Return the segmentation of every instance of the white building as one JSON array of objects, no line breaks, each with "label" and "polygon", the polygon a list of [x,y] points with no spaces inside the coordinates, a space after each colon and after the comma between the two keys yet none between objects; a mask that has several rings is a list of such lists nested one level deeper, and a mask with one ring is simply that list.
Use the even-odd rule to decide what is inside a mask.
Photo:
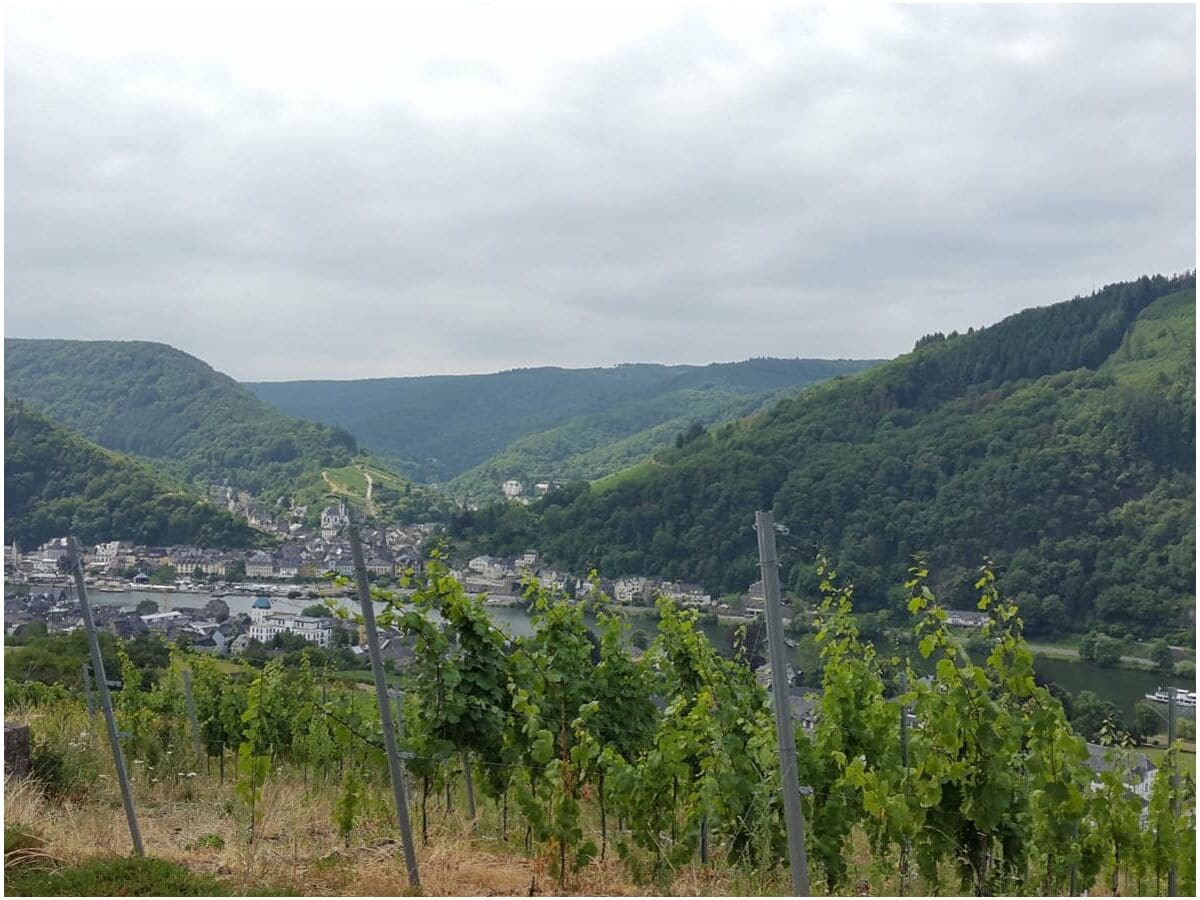
[{"label": "white building", "polygon": [[519,498],[523,491],[523,487],[520,481],[516,480],[508,480],[503,483],[502,488],[504,495],[507,499],[514,499]]},{"label": "white building", "polygon": [[40,559],[51,563],[55,563],[67,554],[67,538],[55,538],[43,544],[38,550],[38,555]]},{"label": "white building", "polygon": [[487,555],[482,555],[471,559],[468,563],[468,570],[477,573],[487,579],[499,579],[506,573],[507,568],[503,560]]},{"label": "white building", "polygon": [[247,558],[245,565],[246,576],[255,578],[272,577],[275,573],[275,565],[271,555],[263,551],[258,551]]},{"label": "white building", "polygon": [[324,648],[330,644],[332,635],[332,624],[330,619],[301,616],[285,613],[273,613],[261,617],[252,623],[248,632],[250,638],[258,640],[263,643],[268,643],[278,634],[286,632],[297,635]]},{"label": "white building", "polygon": [[153,630],[166,631],[170,625],[180,623],[184,621],[184,616],[177,611],[168,611],[152,613],[140,617],[147,627]]},{"label": "white building", "polygon": [[664,582],[658,592],[677,604],[687,606],[708,606],[714,604],[714,599],[699,585],[682,582]]},{"label": "white building", "polygon": [[253,623],[257,623],[272,615],[272,609],[269,597],[263,595],[256,598],[252,606],[249,614]]},{"label": "white building", "polygon": [[113,565],[120,565],[131,548],[129,544],[119,541],[110,541],[94,546],[94,556],[95,562],[106,567]]},{"label": "white building", "polygon": [[987,614],[983,612],[956,610],[950,609],[946,610],[947,616],[946,621],[948,625],[962,627],[980,628],[988,622],[989,618]]},{"label": "white building", "polygon": [[341,529],[349,525],[349,518],[344,501],[339,501],[338,506],[325,508],[321,515],[321,535],[328,540],[334,538]]},{"label": "white building", "polygon": [[613,592],[616,602],[623,605],[628,605],[642,602],[647,579],[641,576],[625,576],[615,580],[613,584]]}]

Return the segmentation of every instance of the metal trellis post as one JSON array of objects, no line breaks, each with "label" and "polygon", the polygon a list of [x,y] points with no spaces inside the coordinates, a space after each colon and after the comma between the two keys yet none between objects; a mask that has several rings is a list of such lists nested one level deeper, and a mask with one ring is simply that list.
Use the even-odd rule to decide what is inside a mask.
[{"label": "metal trellis post", "polygon": [[762,573],[771,670],[773,703],[777,728],[781,778],[792,884],[795,896],[809,896],[809,883],[803,811],[800,802],[794,731],[791,712],[783,631],[773,513],[769,511],[757,511],[756,516],[760,562]]},{"label": "metal trellis post", "polygon": [[135,853],[139,856],[145,856],[133,800],[122,751],[120,744],[103,662],[91,609],[86,594],[82,566],[74,538],[67,537],[67,559],[73,575],[92,660],[92,668],[95,675],[102,709],[106,722],[113,759],[121,791],[129,829]]},{"label": "metal trellis post", "polygon": [[390,701],[384,673],[368,580],[358,527],[352,525],[348,528],[359,598],[372,668],[398,822],[401,832],[409,883],[416,888],[420,885],[418,867],[410,822],[405,781],[398,751]]}]

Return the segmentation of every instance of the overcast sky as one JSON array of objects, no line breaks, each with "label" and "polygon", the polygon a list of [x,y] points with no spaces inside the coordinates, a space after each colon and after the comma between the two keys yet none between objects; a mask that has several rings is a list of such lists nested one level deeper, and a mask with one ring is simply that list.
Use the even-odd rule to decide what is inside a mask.
[{"label": "overcast sky", "polygon": [[9,4],[5,29],[5,331],[8,336],[163,340],[244,381],[475,372],[534,365],[588,366],[640,361],[700,363],[757,356],[888,357],[907,351],[922,333],[989,324],[1018,309],[1070,298],[1112,281],[1195,268],[1195,12],[1193,7],[916,7],[850,10],[760,6],[738,2],[703,6],[439,4],[420,14],[329,3],[321,13],[285,6]]}]

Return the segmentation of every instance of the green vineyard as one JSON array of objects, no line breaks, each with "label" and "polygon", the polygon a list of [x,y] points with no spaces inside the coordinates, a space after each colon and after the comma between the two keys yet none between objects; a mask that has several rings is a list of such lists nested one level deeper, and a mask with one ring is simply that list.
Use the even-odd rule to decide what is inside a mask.
[{"label": "green vineyard", "polygon": [[[485,892],[486,885],[463,883],[475,866],[501,879],[511,864],[519,874],[490,887],[497,893],[786,893],[787,843],[771,697],[747,663],[757,648],[744,646],[728,659],[698,629],[697,615],[660,600],[658,636],[644,653],[631,649],[623,623],[595,584],[583,603],[565,600],[530,582],[533,635],[512,640],[489,620],[482,598],[469,596],[435,555],[404,598],[377,590],[381,624],[398,627],[413,645],[413,658],[399,677],[397,730],[426,893]],[[1178,746],[1171,748],[1143,796],[1130,788],[1133,758],[1118,728],[1105,728],[1107,769],[1098,775],[1088,764],[1088,745],[1071,730],[1059,701],[1036,682],[1018,611],[1004,596],[990,568],[982,568],[976,585],[989,652],[975,664],[950,631],[918,559],[905,586],[920,665],[861,639],[852,609],[853,592],[823,560],[816,565],[822,598],[815,626],[824,668],[818,715],[795,731],[808,858],[814,891],[832,894],[1164,894],[1173,869],[1181,895],[1195,893],[1195,784],[1177,769]],[[278,659],[240,670],[202,655],[172,649],[168,667],[152,678],[118,644],[113,703],[149,854],[227,878],[231,892],[275,885],[280,893],[400,893],[404,880],[378,709],[372,692],[354,689],[306,659],[291,669]],[[93,850],[125,855],[113,770],[98,717],[89,720],[81,685],[5,684],[6,716],[32,726],[32,777],[9,785],[5,831],[62,828],[35,841],[53,866],[85,863]],[[90,807],[106,811],[110,829],[84,846]],[[584,607],[596,613],[598,635],[585,625]],[[185,671],[190,672],[194,721],[185,691]],[[24,871],[25,862],[6,866],[6,880]]]}]

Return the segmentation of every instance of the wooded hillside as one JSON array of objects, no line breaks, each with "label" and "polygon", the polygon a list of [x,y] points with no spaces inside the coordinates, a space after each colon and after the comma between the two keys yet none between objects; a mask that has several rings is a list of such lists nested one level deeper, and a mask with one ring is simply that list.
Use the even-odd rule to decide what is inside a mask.
[{"label": "wooded hillside", "polygon": [[187,544],[218,548],[253,546],[262,537],[244,521],[206,501],[136,461],[104,449],[32,411],[5,402],[5,539],[27,549],[52,538],[72,534],[85,543],[113,540],[130,540],[151,545]]},{"label": "wooded hillside", "polygon": [[817,386],[752,420],[695,436],[685,447],[659,452],[654,462],[597,486],[575,485],[529,507],[500,505],[456,518],[452,531],[491,552],[515,552],[529,546],[578,571],[595,564],[608,576],[636,573],[700,581],[715,592],[740,591],[757,578],[753,511],[771,507],[791,534],[783,539],[782,563],[789,588],[810,592],[813,551],[822,546],[856,584],[861,608],[895,607],[909,554],[925,550],[940,578],[936,587],[952,605],[970,603],[972,575],[983,556],[994,557],[1033,634],[1108,624],[1140,635],[1192,630],[1195,574],[1195,282],[1191,275],[1110,285],[1092,296],[1024,312],[966,335],[930,335],[909,354],[860,374]]},{"label": "wooded hillside", "polygon": [[[7,396],[19,398],[106,448],[148,459],[176,478],[194,485],[227,485],[260,497],[270,509],[286,510],[288,501],[311,506],[314,516],[323,497],[334,489],[321,472],[366,462],[349,432],[286,415],[254,396],[249,390],[197,358],[160,343],[5,339],[5,371]],[[441,509],[441,499],[430,491],[389,475],[372,508],[407,521],[423,519]],[[344,491],[350,501],[364,506],[365,481],[361,492]]]}]

